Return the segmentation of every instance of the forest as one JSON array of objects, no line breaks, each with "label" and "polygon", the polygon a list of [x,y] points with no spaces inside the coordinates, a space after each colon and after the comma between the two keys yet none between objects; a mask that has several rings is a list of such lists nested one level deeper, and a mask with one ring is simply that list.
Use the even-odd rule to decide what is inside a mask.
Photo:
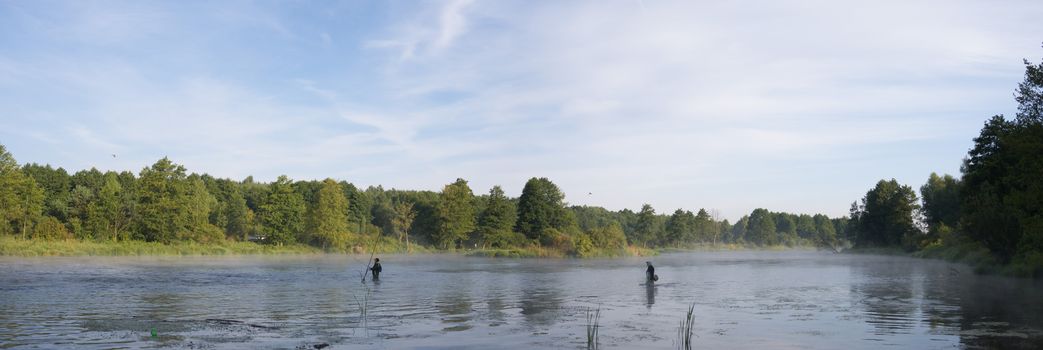
[{"label": "forest", "polygon": [[1002,115],[993,116],[985,123],[963,161],[960,176],[930,174],[925,184],[919,188],[919,197],[914,189],[895,180],[881,180],[858,202],[853,203],[850,210],[849,238],[860,248],[889,247],[918,252],[925,256],[967,261],[985,268],[1000,268],[1002,272],[1022,276],[1043,277],[1043,62],[1035,66],[1026,60],[1025,77],[1016,90],[1017,114],[1011,121]]},{"label": "forest", "polygon": [[477,196],[464,178],[445,185],[440,192],[388,189],[377,186],[360,189],[351,183],[332,179],[295,181],[283,175],[271,183],[256,182],[251,176],[241,181],[188,172],[183,166],[164,158],[136,173],[86,169],[70,174],[62,168],[30,163],[22,165],[0,144],[0,235],[22,240],[110,242],[146,241],[163,243],[190,242],[205,244],[252,241],[276,246],[302,244],[333,252],[395,251],[472,249],[505,250],[508,255],[535,250],[537,255],[576,256],[613,256],[639,253],[643,248],[687,248],[722,244],[764,246],[834,246],[845,233],[847,220],[820,215],[800,215],[757,209],[734,224],[720,218],[716,210],[677,210],[667,215],[646,204],[637,212],[628,209],[612,211],[599,207],[568,205],[560,188],[546,177],[527,180],[520,197],[508,197],[498,185]]}]

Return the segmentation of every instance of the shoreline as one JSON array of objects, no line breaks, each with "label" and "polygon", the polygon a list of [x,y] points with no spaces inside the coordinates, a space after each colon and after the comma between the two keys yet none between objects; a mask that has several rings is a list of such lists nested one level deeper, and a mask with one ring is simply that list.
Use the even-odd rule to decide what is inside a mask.
[{"label": "shoreline", "polygon": [[80,257],[91,256],[108,257],[131,256],[155,256],[159,257],[184,256],[230,256],[271,255],[378,254],[453,254],[472,257],[581,259],[655,256],[666,253],[763,250],[768,251],[801,250],[817,250],[810,246],[750,246],[738,244],[700,244],[687,247],[670,247],[652,248],[629,246],[619,250],[600,249],[583,256],[574,256],[555,248],[529,246],[502,248],[454,249],[436,249],[415,244],[407,251],[404,247],[380,243],[364,246],[356,246],[349,250],[327,250],[302,244],[284,245],[269,245],[250,242],[226,241],[214,244],[205,244],[193,242],[178,242],[170,244],[138,241],[104,242],[76,240],[50,240],[24,239],[8,236],[0,237],[0,257]]}]

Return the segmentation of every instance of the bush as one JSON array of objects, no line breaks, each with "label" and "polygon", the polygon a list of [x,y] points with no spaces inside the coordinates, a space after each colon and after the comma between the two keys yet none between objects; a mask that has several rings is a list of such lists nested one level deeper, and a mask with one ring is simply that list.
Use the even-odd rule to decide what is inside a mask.
[{"label": "bush", "polygon": [[225,235],[223,231],[215,226],[210,224],[206,224],[193,231],[184,231],[178,232],[177,237],[180,240],[187,240],[200,243],[212,243],[223,242],[225,239]]},{"label": "bush", "polygon": [[46,216],[36,224],[35,228],[32,232],[32,237],[37,239],[52,240],[62,240],[72,238],[71,234],[63,224],[58,219],[51,216]]},{"label": "bush", "polygon": [[565,252],[570,252],[574,251],[574,243],[572,237],[569,236],[553,228],[550,228],[545,230],[541,236],[541,244],[546,247],[556,249]]},{"label": "bush", "polygon": [[580,233],[574,240],[575,254],[580,257],[589,257],[594,256],[596,252],[595,247],[589,235]]}]

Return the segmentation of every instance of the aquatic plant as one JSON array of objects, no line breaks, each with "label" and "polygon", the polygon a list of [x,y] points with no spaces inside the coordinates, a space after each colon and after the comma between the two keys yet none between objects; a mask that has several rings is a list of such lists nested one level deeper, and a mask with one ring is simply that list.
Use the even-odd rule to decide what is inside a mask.
[{"label": "aquatic plant", "polygon": [[598,343],[600,312],[600,304],[597,309],[592,312],[590,308],[587,308],[586,315],[586,327],[587,345],[587,349],[594,350],[598,349]]},{"label": "aquatic plant", "polygon": [[692,329],[694,322],[694,302],[688,309],[685,318],[680,321],[678,331],[678,349],[688,350],[692,349],[692,339],[693,333]]},{"label": "aquatic plant", "polygon": [[368,312],[369,300],[371,295],[371,291],[368,286],[364,286],[365,291],[360,298],[358,294],[353,294],[353,297],[359,309],[359,322],[365,330],[368,326]]}]

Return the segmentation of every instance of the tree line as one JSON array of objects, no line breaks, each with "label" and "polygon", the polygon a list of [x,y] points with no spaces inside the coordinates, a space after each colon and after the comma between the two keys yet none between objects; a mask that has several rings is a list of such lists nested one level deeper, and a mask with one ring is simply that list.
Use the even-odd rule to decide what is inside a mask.
[{"label": "tree line", "polygon": [[1043,276],[1043,63],[1034,65],[1025,59],[1025,77],[1014,93],[1019,111],[1011,121],[1001,114],[991,117],[984,125],[962,163],[960,177],[932,173],[919,189],[919,197],[914,189],[895,180],[881,180],[858,202],[853,203],[850,212],[852,239],[858,247],[900,247],[912,251],[947,246],[973,245],[983,247],[1001,264],[1011,266],[1017,274]]},{"label": "tree line", "polygon": [[579,256],[620,253],[629,245],[644,247],[688,247],[701,244],[731,243],[761,245],[833,245],[847,226],[845,218],[831,219],[823,215],[801,215],[755,210],[732,225],[715,211],[678,209],[669,215],[659,214],[647,203],[637,213],[629,209],[614,212],[600,207],[568,205],[560,188],[547,178],[528,179],[519,198],[508,197],[499,185],[477,196],[463,178],[444,186],[440,192],[386,189],[376,185],[361,189],[349,182],[330,179],[319,181],[294,181],[284,175],[269,183],[256,182],[251,176],[240,181],[187,172],[185,167],[164,158],[138,172],[102,172],[94,168],[70,174],[62,168],[32,163],[21,165],[0,144],[0,233],[28,239],[74,239],[117,242],[135,240],[169,243],[180,241],[218,243],[224,240],[259,241],[271,244],[306,244],[332,250],[345,250],[379,240],[407,247],[418,244],[442,249],[467,247],[504,248],[532,246],[548,247]]}]

